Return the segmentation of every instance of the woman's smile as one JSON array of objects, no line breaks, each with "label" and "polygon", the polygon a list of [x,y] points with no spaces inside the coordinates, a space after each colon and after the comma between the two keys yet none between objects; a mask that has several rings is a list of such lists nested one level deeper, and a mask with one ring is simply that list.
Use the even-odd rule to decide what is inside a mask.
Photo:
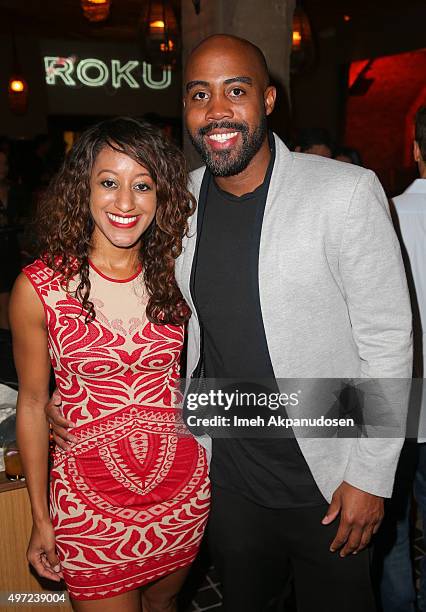
[{"label": "woman's smile", "polygon": [[105,212],[108,218],[110,223],[115,227],[119,227],[121,229],[129,229],[135,227],[138,222],[140,215],[132,216],[127,216],[119,215],[108,212]]}]

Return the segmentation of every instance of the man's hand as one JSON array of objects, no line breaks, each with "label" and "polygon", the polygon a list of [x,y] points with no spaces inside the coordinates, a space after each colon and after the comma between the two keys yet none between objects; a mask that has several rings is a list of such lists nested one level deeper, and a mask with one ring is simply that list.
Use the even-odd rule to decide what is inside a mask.
[{"label": "man's hand", "polygon": [[72,447],[66,442],[75,442],[78,440],[68,432],[73,426],[72,422],[65,419],[61,413],[61,403],[62,405],[60,394],[56,388],[45,408],[45,411],[49,422],[52,427],[52,435],[55,442],[63,451],[69,451]]},{"label": "man's hand", "polygon": [[327,525],[334,521],[340,512],[340,524],[336,536],[330,546],[330,551],[334,552],[340,549],[340,556],[344,557],[349,554],[355,554],[367,546],[373,534],[377,532],[384,515],[384,503],[382,498],[358,489],[344,481],[334,492],[327,514],[322,520],[322,524]]}]

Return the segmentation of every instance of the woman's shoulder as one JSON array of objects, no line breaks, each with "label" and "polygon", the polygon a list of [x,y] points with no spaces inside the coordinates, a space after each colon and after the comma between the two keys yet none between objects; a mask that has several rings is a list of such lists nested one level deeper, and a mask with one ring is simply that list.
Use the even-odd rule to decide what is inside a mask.
[{"label": "woman's shoulder", "polygon": [[[68,284],[63,273],[59,270],[61,261],[59,258],[49,265],[42,256],[23,268],[22,272],[29,280],[36,290],[37,292],[44,291],[55,291],[53,292],[63,291]],[[73,267],[73,262],[70,263],[71,267]]]},{"label": "woman's shoulder", "polygon": [[44,281],[47,277],[53,280],[53,278],[61,280],[62,278],[69,277],[68,270],[72,271],[71,277],[78,273],[78,262],[73,258],[68,259],[64,267],[62,257],[58,256],[54,257],[53,262],[47,263],[47,259],[42,256],[23,268],[23,272],[28,276],[31,275],[40,276]]},{"label": "woman's shoulder", "polygon": [[55,274],[52,268],[47,265],[40,257],[34,261],[23,268],[22,272],[30,279],[38,280],[37,279],[44,281],[48,278],[53,278],[54,274]]},{"label": "woman's shoulder", "polygon": [[15,281],[10,299],[10,319],[12,330],[16,333],[21,333],[23,329],[27,329],[35,324],[37,325],[42,324],[44,327],[45,319],[45,304],[42,298],[41,292],[37,290],[30,278],[22,271]]},{"label": "woman's shoulder", "polygon": [[54,289],[58,290],[60,286],[59,278],[57,274],[40,258],[23,268],[21,277],[25,277],[29,282],[44,304],[47,297],[51,292]]}]

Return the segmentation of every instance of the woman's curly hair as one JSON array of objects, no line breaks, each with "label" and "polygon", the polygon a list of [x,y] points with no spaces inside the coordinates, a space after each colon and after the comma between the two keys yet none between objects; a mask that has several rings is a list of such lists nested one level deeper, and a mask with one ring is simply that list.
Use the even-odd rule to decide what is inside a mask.
[{"label": "woman's curly hair", "polygon": [[60,274],[66,287],[75,276],[79,281],[75,294],[86,314],[86,323],[95,317],[94,305],[90,300],[89,255],[94,224],[89,206],[91,173],[96,157],[105,146],[125,154],[148,169],[156,185],[157,207],[154,220],[142,236],[140,254],[145,284],[149,298],[146,310],[149,320],[157,324],[181,324],[189,318],[190,311],[175,281],[174,270],[175,260],[182,250],[182,239],[188,228],[188,219],[195,209],[195,199],[187,188],[188,175],[184,155],[153,126],[130,118],[121,117],[104,121],[85,131],[69,152],[60,170],[51,183],[39,208],[37,219],[39,251],[44,262],[56,273]]}]

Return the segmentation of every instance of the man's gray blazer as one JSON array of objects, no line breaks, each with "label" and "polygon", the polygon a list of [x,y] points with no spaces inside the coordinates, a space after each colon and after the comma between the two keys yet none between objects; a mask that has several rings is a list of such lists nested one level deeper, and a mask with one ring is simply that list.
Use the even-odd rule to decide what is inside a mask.
[{"label": "man's gray blazer", "polygon": [[[290,152],[275,134],[276,157],[269,188],[262,226],[259,259],[259,293],[267,343],[276,378],[410,378],[412,366],[411,311],[399,245],[391,223],[387,200],[375,174],[369,170],[316,156]],[[384,497],[391,496],[395,471],[403,439],[328,438],[298,438],[298,443],[318,486],[326,499],[330,502],[334,490],[344,481],[362,490]],[[190,220],[189,232],[183,243],[183,251],[176,263],[177,282],[193,313],[189,322],[187,376],[191,376],[200,358],[200,328],[190,289],[190,278],[196,243],[197,210]],[[201,168],[191,173],[191,190],[197,199],[205,169]],[[198,439],[210,451],[211,439],[205,435]],[[400,405],[401,419],[405,419],[405,405]]]}]

